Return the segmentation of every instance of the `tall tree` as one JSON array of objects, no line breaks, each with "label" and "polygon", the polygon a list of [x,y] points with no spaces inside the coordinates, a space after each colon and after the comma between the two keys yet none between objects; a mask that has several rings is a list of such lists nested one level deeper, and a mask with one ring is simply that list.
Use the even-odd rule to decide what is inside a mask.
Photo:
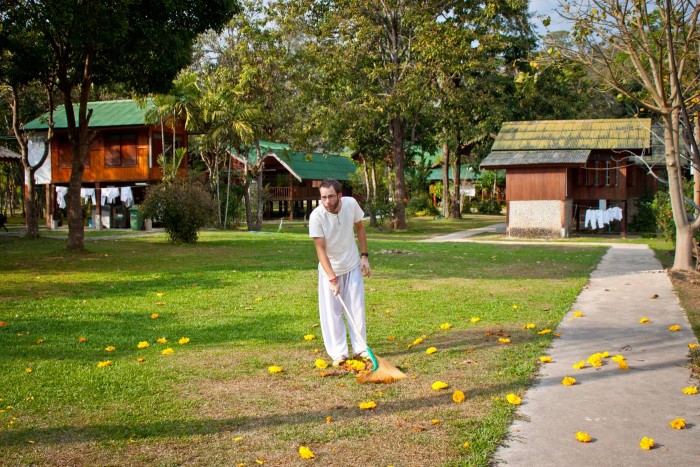
[{"label": "tall tree", "polygon": [[[0,14],[0,78],[1,94],[11,110],[11,129],[19,147],[24,176],[24,198],[26,233],[28,238],[39,238],[38,207],[35,183],[35,173],[44,163],[48,155],[49,143],[53,133],[53,93],[55,89],[55,78],[49,69],[43,68],[48,59],[47,45],[42,35],[36,31],[25,31],[22,26],[31,18],[21,15],[27,11],[17,11],[15,15]],[[29,154],[30,135],[23,130],[22,124],[26,115],[21,111],[27,107],[27,95],[38,86],[43,87],[49,109],[48,135],[44,142],[44,152],[38,161],[30,161]]]},{"label": "tall tree", "polygon": [[[683,190],[683,172],[684,158],[689,158],[696,171],[700,168],[700,160],[692,129],[693,123],[687,108],[688,103],[697,101],[699,90],[698,73],[700,33],[698,26],[700,4],[687,0],[590,0],[584,4],[562,5],[562,16],[574,22],[574,47],[562,47],[562,53],[584,64],[611,88],[655,113],[663,124],[664,130],[665,157],[669,191],[676,230],[676,248],[673,269],[692,270],[692,238],[700,227],[700,218],[695,217],[692,209],[687,210]],[[684,152],[682,144],[689,144]]]},{"label": "tall tree", "polygon": [[193,43],[197,35],[211,28],[221,28],[238,8],[237,0],[117,0],[106,2],[99,0],[9,0],[3,3],[0,17],[21,25],[28,34],[41,34],[50,53],[48,60],[39,65],[54,72],[65,109],[68,127],[68,137],[72,150],[72,164],[69,188],[68,213],[69,228],[68,249],[83,250],[84,236],[80,191],[84,167],[83,160],[87,153],[92,135],[89,129],[91,111],[88,107],[88,99],[92,85],[120,83],[137,93],[166,92],[172,85],[172,80],[180,70],[191,62]]}]

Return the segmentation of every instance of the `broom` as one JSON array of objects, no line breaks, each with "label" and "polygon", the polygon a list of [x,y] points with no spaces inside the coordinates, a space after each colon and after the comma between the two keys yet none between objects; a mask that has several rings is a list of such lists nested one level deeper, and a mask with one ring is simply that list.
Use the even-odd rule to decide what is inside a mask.
[{"label": "broom", "polygon": [[379,383],[390,384],[402,379],[406,378],[406,375],[397,368],[384,359],[376,356],[363,339],[361,334],[350,313],[340,294],[336,295],[342,306],[347,318],[360,342],[365,345],[367,353],[373,365],[372,371],[362,372],[356,376],[356,380],[361,384],[368,383]]}]

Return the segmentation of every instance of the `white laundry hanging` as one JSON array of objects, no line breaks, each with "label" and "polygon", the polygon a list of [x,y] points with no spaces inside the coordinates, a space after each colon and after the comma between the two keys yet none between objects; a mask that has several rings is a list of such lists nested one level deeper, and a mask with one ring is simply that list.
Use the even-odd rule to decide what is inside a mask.
[{"label": "white laundry hanging", "polygon": [[585,215],[585,219],[584,228],[588,228],[589,224],[591,229],[597,229],[597,218],[595,210],[591,209],[587,209]]},{"label": "white laundry hanging", "polygon": [[128,207],[132,206],[134,201],[132,189],[131,187],[122,187],[121,190],[120,198],[124,205]]},{"label": "white laundry hanging", "polygon": [[119,188],[112,187],[110,188],[101,188],[101,205],[108,204],[112,204],[115,199],[120,195]]},{"label": "white laundry hanging", "polygon": [[96,203],[95,193],[95,189],[89,188],[81,188],[80,196],[81,195],[82,199],[83,197],[86,204],[90,200],[94,206]]},{"label": "white laundry hanging", "polygon": [[68,191],[68,187],[66,187],[56,186],[56,192],[58,205],[60,209],[66,208],[66,204],[65,197]]}]

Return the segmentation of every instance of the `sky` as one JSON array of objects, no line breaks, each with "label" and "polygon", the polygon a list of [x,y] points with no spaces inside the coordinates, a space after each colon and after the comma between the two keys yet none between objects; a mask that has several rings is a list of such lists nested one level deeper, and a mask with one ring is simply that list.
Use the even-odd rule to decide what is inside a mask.
[{"label": "sky", "polygon": [[[551,23],[549,29],[551,31],[559,30],[568,28],[563,21],[554,10],[559,7],[559,0],[530,0],[529,11],[535,15],[549,15],[551,19]],[[543,27],[541,19],[533,17],[532,22],[538,33],[542,34],[545,33],[545,28]]]}]

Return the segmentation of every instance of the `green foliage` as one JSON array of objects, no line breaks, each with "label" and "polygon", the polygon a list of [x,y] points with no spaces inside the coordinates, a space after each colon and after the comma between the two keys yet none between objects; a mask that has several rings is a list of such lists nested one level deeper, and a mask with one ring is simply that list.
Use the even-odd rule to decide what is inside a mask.
[{"label": "green foliage", "polygon": [[198,240],[198,232],[201,227],[213,223],[216,217],[216,207],[211,196],[201,184],[193,181],[177,179],[170,182],[164,182],[150,187],[144,201],[139,208],[141,215],[145,218],[150,218],[163,223],[166,231],[173,242],[194,243]]},{"label": "green foliage", "polygon": [[665,240],[672,242],[675,246],[676,234],[676,230],[671,205],[669,193],[664,191],[659,191],[656,196],[651,206],[657,222],[657,227]]},{"label": "green foliage", "polygon": [[634,202],[637,210],[637,211],[633,216],[630,225],[630,230],[638,232],[656,232],[657,228],[657,220],[655,211],[653,205],[655,198],[653,194],[647,189],[644,194]]},{"label": "green foliage", "polygon": [[487,214],[494,215],[501,214],[504,207],[502,203],[495,199],[486,199],[478,202],[477,207],[477,212],[481,214]]},{"label": "green foliage", "polygon": [[422,217],[427,216],[435,216],[440,213],[438,208],[433,205],[431,196],[426,193],[418,193],[409,200],[407,204],[407,214],[409,215]]}]

